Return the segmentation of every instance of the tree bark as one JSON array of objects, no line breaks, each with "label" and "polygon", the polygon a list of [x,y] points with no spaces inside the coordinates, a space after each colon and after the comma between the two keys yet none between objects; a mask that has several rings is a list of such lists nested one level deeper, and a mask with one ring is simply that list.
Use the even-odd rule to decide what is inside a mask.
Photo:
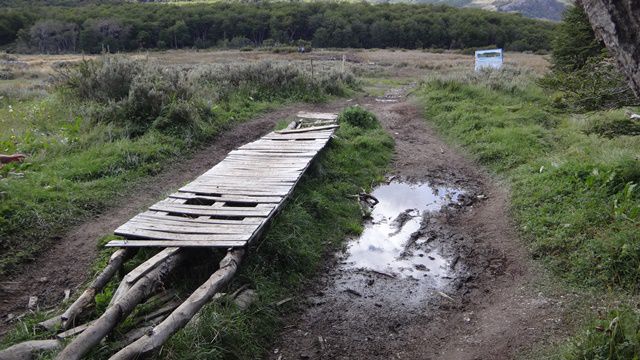
[{"label": "tree bark", "polygon": [[126,318],[137,305],[144,299],[149,296],[158,285],[161,285],[162,281],[184,258],[184,252],[178,252],[168,258],[161,264],[140,278],[120,300],[108,308],[94,323],[71,342],[56,358],[58,360],[75,360],[79,359],[98,343],[121,321]]},{"label": "tree bark", "polygon": [[220,263],[220,268],[183,303],[162,322],[151,331],[130,345],[124,348],[114,355],[110,360],[121,360],[136,359],[161,347],[169,338],[173,334],[186,325],[189,321],[215,294],[225,284],[232,278],[236,271],[244,253],[243,249],[230,250]]},{"label": "tree bark", "polygon": [[640,98],[640,0],[579,0],[579,3],[583,6],[596,35],[604,42],[606,47],[615,57],[636,96]]},{"label": "tree bark", "polygon": [[35,340],[33,341],[27,341],[12,346],[4,350],[0,351],[0,359],[5,360],[27,360],[32,359],[35,352],[58,349],[62,343],[57,340]]}]

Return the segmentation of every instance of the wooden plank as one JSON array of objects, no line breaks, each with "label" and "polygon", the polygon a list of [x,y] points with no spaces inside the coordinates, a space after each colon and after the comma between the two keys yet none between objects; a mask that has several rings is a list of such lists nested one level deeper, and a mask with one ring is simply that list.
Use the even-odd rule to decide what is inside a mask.
[{"label": "wooden plank", "polygon": [[178,193],[171,194],[169,198],[190,199],[198,199],[218,201],[223,201],[243,203],[243,202],[250,203],[279,203],[282,199],[282,197],[276,196],[242,196],[228,195],[212,196],[198,195],[193,193],[183,192],[176,192]]},{"label": "wooden plank", "polygon": [[223,201],[243,203],[243,202],[250,203],[273,203],[277,204],[284,198],[276,196],[265,197],[263,196],[236,196],[232,195],[210,196],[197,195],[193,193],[181,192],[177,192],[169,196],[170,198],[189,199],[198,199],[218,201]]},{"label": "wooden plank", "polygon": [[190,184],[178,190],[184,192],[189,192],[205,194],[210,194],[208,195],[217,194],[235,195],[250,196],[283,196],[288,194],[288,190],[278,190],[270,191],[254,190],[243,188],[239,188],[219,187],[200,185],[196,184],[194,185]]},{"label": "wooden plank", "polygon": [[290,191],[291,184],[276,185],[253,183],[248,182],[222,183],[215,182],[215,184],[204,181],[195,181],[185,186],[187,187],[194,186],[200,188],[228,190],[239,190],[252,192],[256,194],[275,195],[283,195],[282,192]]},{"label": "wooden plank", "polygon": [[204,206],[199,208],[188,206],[184,206],[177,204],[154,204],[150,209],[152,210],[191,215],[206,216],[219,216],[242,217],[265,217],[269,215],[272,209],[261,209],[241,210],[237,210],[233,208],[210,208]]},{"label": "wooden plank", "polygon": [[333,120],[334,121],[338,119],[338,114],[332,113],[324,113],[310,112],[300,111],[297,115],[298,118],[309,119],[329,120]]},{"label": "wooden plank", "polygon": [[[179,233],[146,229],[134,228],[125,228],[117,231],[116,234],[122,234],[125,236],[129,236],[146,239],[169,240],[181,241],[186,240],[204,240],[213,241],[217,240],[228,241],[246,241],[250,239],[253,233],[253,231],[241,234],[213,234],[191,233]],[[177,242],[174,246],[180,246]]]},{"label": "wooden plank", "polygon": [[203,218],[194,218],[175,216],[168,215],[164,215],[160,212],[148,211],[137,215],[144,218],[163,220],[161,221],[174,221],[182,223],[193,224],[215,224],[230,225],[253,224],[258,224],[265,220],[263,217],[246,217],[242,220],[217,219]]},{"label": "wooden plank", "polygon": [[252,157],[267,158],[271,160],[279,159],[286,160],[289,158],[306,158],[310,159],[314,157],[316,153],[312,152],[294,153],[276,152],[268,153],[258,150],[234,150],[229,153],[229,157],[236,158],[240,155],[247,157]]},{"label": "wooden plank", "polygon": [[281,134],[285,134],[298,133],[316,131],[320,130],[335,129],[339,127],[339,125],[328,125],[326,126],[321,126],[304,128],[300,129],[284,130],[275,131],[275,133]]},{"label": "wooden plank", "polygon": [[129,228],[135,228],[145,230],[149,230],[180,233],[221,234],[242,234],[254,231],[257,225],[222,225],[218,224],[214,225],[201,225],[195,226],[192,224],[185,224],[179,225],[169,224],[159,221],[130,221],[122,226],[122,232]]},{"label": "wooden plank", "polygon": [[[108,247],[162,247],[175,246],[177,245],[176,241],[170,240],[114,240],[105,245]],[[246,245],[248,241],[212,240],[197,241],[195,240],[187,240],[183,241],[180,241],[179,246],[184,247],[242,247]]]}]

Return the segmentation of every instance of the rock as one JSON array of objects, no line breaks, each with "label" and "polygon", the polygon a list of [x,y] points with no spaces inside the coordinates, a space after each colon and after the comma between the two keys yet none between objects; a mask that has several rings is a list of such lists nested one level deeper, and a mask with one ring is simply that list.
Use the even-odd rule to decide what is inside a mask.
[{"label": "rock", "polygon": [[28,306],[26,307],[30,310],[36,310],[38,299],[38,297],[36,296],[30,296],[28,302]]}]

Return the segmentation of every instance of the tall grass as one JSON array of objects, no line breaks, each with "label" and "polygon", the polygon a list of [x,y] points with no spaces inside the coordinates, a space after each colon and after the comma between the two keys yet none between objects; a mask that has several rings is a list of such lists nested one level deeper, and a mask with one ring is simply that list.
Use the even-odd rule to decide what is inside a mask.
[{"label": "tall grass", "polygon": [[[510,181],[514,215],[524,238],[528,241],[533,255],[544,262],[561,278],[573,285],[596,291],[609,291],[620,294],[637,294],[640,289],[640,166],[638,159],[640,140],[627,126],[623,110],[593,112],[588,115],[573,115],[554,108],[550,99],[535,83],[535,77],[507,70],[462,76],[452,76],[431,79],[422,85],[419,95],[425,105],[427,117],[447,138],[461,145],[479,162]],[[619,331],[614,333],[588,333],[566,359],[581,359],[630,358],[619,354],[638,354],[638,314],[631,310],[619,316]],[[617,354],[606,357],[605,342]]]}]

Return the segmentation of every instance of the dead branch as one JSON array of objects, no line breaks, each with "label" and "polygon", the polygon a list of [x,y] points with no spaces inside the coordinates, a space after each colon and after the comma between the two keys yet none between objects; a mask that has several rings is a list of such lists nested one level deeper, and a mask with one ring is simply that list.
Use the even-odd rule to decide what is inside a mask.
[{"label": "dead branch", "polygon": [[49,319],[38,324],[40,326],[50,331],[54,330],[60,325],[63,330],[67,330],[74,326],[76,317],[81,314],[84,309],[92,303],[95,296],[98,292],[102,290],[126,260],[132,256],[135,250],[130,249],[119,249],[112,254],[107,265],[101,273],[96,278],[93,282],[82,294],[62,315]]},{"label": "dead branch", "polygon": [[166,319],[151,331],[130,345],[124,348],[109,359],[114,360],[119,360],[139,358],[142,355],[147,354],[157,349],[168,340],[169,337],[186,325],[189,321],[214,295],[220,288],[230,280],[235,273],[244,254],[244,249],[230,250],[220,263],[220,268],[202,285]]},{"label": "dead branch", "polygon": [[104,338],[121,320],[125,319],[138,304],[152,293],[156,287],[162,284],[162,280],[184,259],[184,252],[175,252],[172,256],[168,257],[160,264],[140,278],[117,302],[107,308],[103,315],[98,318],[94,323],[72,341],[56,358],[59,360],[70,360],[79,359]]},{"label": "dead branch", "polygon": [[34,353],[42,351],[54,350],[60,347],[61,343],[57,340],[35,340],[19,343],[1,351],[0,352],[0,360],[29,360],[33,358]]}]

